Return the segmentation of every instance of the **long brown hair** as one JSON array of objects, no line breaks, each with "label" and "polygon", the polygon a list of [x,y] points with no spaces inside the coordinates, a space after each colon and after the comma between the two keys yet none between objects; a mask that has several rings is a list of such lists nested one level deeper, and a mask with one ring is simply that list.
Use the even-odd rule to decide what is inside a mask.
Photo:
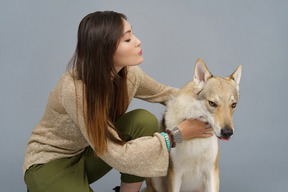
[{"label": "long brown hair", "polygon": [[120,116],[124,114],[128,107],[128,96],[126,80],[127,78],[127,70],[125,66],[120,72],[116,73],[113,63],[113,57],[118,46],[119,40],[123,33],[124,28],[123,19],[127,19],[125,15],[111,11],[90,13],[83,18],[79,25],[78,32],[78,40],[75,53],[68,66],[70,68],[72,68],[73,78],[82,81],[83,99],[83,112],[88,136],[95,150],[96,155],[101,155],[107,151],[107,139],[118,144],[124,144],[125,142],[116,138],[109,130],[108,126],[115,130],[119,134],[115,126],[115,122]]}]

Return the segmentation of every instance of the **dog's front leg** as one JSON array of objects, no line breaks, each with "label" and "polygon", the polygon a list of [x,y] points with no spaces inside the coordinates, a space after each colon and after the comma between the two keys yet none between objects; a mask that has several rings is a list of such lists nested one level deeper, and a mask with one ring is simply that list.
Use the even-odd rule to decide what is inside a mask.
[{"label": "dog's front leg", "polygon": [[219,192],[219,170],[217,167],[216,169],[209,171],[206,176],[206,182],[204,186],[204,192]]},{"label": "dog's front leg", "polygon": [[181,181],[182,174],[178,172],[178,173],[173,172],[173,174],[169,174],[168,192],[180,192],[180,191],[182,180]]}]

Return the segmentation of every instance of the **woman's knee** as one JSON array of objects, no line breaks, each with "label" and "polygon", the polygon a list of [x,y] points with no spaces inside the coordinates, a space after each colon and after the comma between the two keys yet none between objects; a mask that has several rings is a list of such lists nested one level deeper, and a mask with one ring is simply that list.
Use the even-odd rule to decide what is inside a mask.
[{"label": "woman's knee", "polygon": [[159,123],[158,124],[158,119],[153,114],[146,110],[142,109],[137,109],[132,111],[131,111],[122,116],[117,122],[116,125],[117,129],[126,137],[124,137],[126,141],[133,139],[134,139],[145,136],[151,136],[156,132],[158,131]]},{"label": "woman's knee", "polygon": [[138,122],[144,130],[143,131],[145,132],[145,136],[151,136],[156,132],[158,131],[159,125],[158,119],[157,119],[155,115],[148,111],[144,109],[137,109],[135,111],[137,118]]}]

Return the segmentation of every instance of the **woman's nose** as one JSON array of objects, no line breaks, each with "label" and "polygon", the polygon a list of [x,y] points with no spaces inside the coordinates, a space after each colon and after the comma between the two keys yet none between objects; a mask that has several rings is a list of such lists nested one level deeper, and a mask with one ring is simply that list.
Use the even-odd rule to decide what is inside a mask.
[{"label": "woman's nose", "polygon": [[140,46],[142,43],[136,36],[136,47]]}]

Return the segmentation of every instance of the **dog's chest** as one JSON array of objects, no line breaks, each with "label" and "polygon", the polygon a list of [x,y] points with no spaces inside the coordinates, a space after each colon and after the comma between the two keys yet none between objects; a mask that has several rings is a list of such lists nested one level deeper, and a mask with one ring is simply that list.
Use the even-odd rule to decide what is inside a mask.
[{"label": "dog's chest", "polygon": [[172,161],[173,171],[174,176],[181,177],[182,182],[181,187],[190,190],[192,186],[196,187],[197,185],[201,185],[206,174],[214,168],[218,152],[218,141],[216,136],[212,136],[212,137],[204,139],[193,139],[189,141],[184,141],[175,148],[171,150],[170,155]]},{"label": "dog's chest", "polygon": [[210,161],[208,160],[212,159],[217,156],[218,150],[218,140],[216,136],[215,135],[209,138],[193,139],[186,141],[184,141],[176,146],[176,148],[172,148],[171,152],[170,154],[173,159],[175,162],[180,161],[185,161],[188,159],[193,161],[202,160],[200,161],[206,160]]}]

